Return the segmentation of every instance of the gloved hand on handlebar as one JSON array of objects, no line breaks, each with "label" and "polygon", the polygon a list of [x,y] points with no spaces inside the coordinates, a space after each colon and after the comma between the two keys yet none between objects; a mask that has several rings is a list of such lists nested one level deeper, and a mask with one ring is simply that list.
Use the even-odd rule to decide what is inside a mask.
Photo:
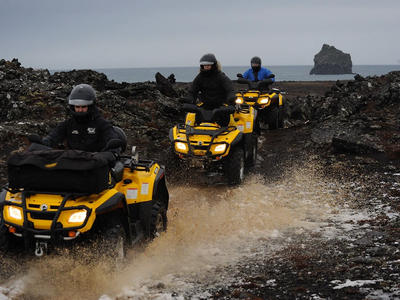
[{"label": "gloved hand on handlebar", "polygon": [[108,161],[110,168],[113,168],[115,165],[117,160],[115,154],[112,152],[104,151],[106,152],[97,152],[100,154],[106,157]]},{"label": "gloved hand on handlebar", "polygon": [[46,150],[50,150],[53,148],[46,146],[41,137],[37,134],[29,134],[28,137],[28,139],[31,144],[28,149],[28,151]]},{"label": "gloved hand on handlebar", "polygon": [[29,134],[28,137],[29,142],[32,143],[42,144],[43,146],[43,142],[41,137],[37,134]]}]

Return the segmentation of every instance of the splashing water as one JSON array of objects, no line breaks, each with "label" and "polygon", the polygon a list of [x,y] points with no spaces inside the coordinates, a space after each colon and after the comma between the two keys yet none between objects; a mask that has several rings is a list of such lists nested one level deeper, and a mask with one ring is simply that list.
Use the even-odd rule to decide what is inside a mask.
[{"label": "splashing water", "polygon": [[170,200],[168,231],[160,237],[154,240],[142,253],[129,252],[126,267],[118,274],[110,274],[102,264],[89,264],[68,255],[42,258],[24,265],[24,272],[6,282],[0,282],[0,299],[16,299],[22,295],[32,299],[183,299],[184,295],[190,295],[192,299],[209,298],[208,289],[229,284],[233,279],[228,269],[242,259],[260,253],[266,255],[289,241],[290,235],[305,230],[318,230],[318,226],[329,216],[341,194],[334,182],[318,178],[316,168],[299,170],[281,182],[267,184],[258,176],[250,176],[241,187],[213,186],[169,186]]}]

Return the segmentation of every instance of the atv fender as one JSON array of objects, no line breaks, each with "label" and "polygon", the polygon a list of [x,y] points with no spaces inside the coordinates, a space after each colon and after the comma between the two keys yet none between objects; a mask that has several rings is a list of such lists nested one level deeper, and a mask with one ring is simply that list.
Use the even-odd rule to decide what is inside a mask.
[{"label": "atv fender", "polygon": [[172,128],[169,130],[169,139],[172,143],[174,140],[174,133],[173,135],[174,129],[176,127]]},{"label": "atv fender", "polygon": [[[169,199],[169,195],[168,191],[166,187],[165,178],[165,169],[161,168],[156,177],[154,184],[152,196],[152,199],[158,199],[163,202],[166,208],[167,209],[168,209]],[[160,195],[156,194],[159,193],[163,193],[163,195]],[[159,199],[160,196],[163,198]]]},{"label": "atv fender", "polygon": [[241,141],[242,141],[244,133],[240,131],[233,141],[231,142],[231,146],[233,146]]},{"label": "atv fender", "polygon": [[140,221],[143,227],[143,230],[146,237],[149,237],[150,235],[150,228],[151,212],[153,205],[154,201],[147,201],[149,202],[145,202],[139,203],[139,209]]},{"label": "atv fender", "polygon": [[4,206],[6,194],[7,194],[7,190],[5,189],[4,188],[0,194],[0,208],[2,208]]},{"label": "atv fender", "polygon": [[253,137],[253,134],[255,133],[251,132],[253,133],[243,134],[245,135],[244,139],[245,137],[245,142],[246,146],[250,148],[252,146],[253,140],[252,141]]},{"label": "atv fender", "polygon": [[[105,202],[99,206],[96,210],[97,215],[99,213],[105,212],[117,206],[125,197],[123,193],[117,192],[112,196]],[[124,207],[126,207],[126,205],[124,202]]]},{"label": "atv fender", "polygon": [[253,139],[255,134],[256,133],[252,132],[244,135],[246,136],[244,137],[245,141],[245,158],[247,159],[249,155],[251,155],[253,147],[254,147],[254,141]]}]

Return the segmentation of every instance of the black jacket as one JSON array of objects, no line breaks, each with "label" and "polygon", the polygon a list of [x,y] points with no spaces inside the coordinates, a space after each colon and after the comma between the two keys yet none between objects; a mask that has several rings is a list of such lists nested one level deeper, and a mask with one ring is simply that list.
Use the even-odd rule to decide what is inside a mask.
[{"label": "black jacket", "polygon": [[97,107],[95,107],[90,117],[89,117],[84,121],[79,122],[74,116],[60,123],[54,128],[50,134],[43,139],[43,144],[49,147],[53,147],[67,139],[67,145],[68,149],[72,149],[93,152],[99,152],[104,149],[107,143],[111,139],[118,139],[117,135],[112,125],[105,119],[101,116]]},{"label": "black jacket", "polygon": [[218,107],[224,104],[229,104],[233,105],[235,101],[236,97],[234,86],[232,82],[223,72],[218,69],[207,72],[200,72],[195,78],[192,83],[187,96],[188,100],[193,103],[196,104],[197,97],[200,92],[200,101],[203,102],[203,106],[207,109]]}]

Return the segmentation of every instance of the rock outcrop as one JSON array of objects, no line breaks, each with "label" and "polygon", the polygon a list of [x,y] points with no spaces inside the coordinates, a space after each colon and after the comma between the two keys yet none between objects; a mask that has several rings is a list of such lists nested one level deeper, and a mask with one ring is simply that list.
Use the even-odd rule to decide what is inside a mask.
[{"label": "rock outcrop", "polygon": [[[113,125],[121,127],[127,135],[129,149],[133,146],[138,146],[142,158],[151,158],[163,162],[165,151],[170,143],[168,137],[169,129],[184,120],[185,113],[182,108],[190,83],[173,83],[158,73],[154,81],[135,83],[120,83],[108,80],[105,74],[90,70],[75,70],[50,74],[48,70],[25,68],[16,60],[10,61],[0,60],[0,177],[6,175],[6,161],[11,151],[21,148],[27,148],[29,144],[27,137],[29,133],[37,133],[43,137],[52,130],[58,122],[69,116],[67,98],[74,85],[86,82],[95,88],[98,98],[98,105],[104,115]],[[313,124],[313,133],[310,145],[317,148],[322,147],[334,151],[359,154],[372,153],[384,153],[389,156],[400,157],[400,118],[400,71],[394,71],[382,76],[366,77],[355,75],[354,80],[332,82],[331,88],[324,93],[312,93],[305,96],[297,96],[295,91],[285,96],[285,126],[294,128]],[[0,182],[4,183],[6,178],[2,177]]]},{"label": "rock outcrop", "polygon": [[[113,125],[121,127],[126,133],[128,140],[128,150],[134,145],[139,147],[142,159],[148,153],[155,153],[159,149],[164,149],[167,141],[169,129],[184,117],[184,112],[180,112],[186,95],[186,85],[176,83],[172,86],[160,73],[157,77],[160,82],[122,83],[108,80],[106,75],[92,70],[74,70],[66,72],[57,72],[52,74],[46,69],[23,68],[18,60],[8,61],[0,59],[0,170],[2,174],[7,174],[2,167],[10,152],[21,147],[25,148],[27,144],[27,134],[34,133],[44,136],[48,134],[57,123],[68,117],[69,113],[67,99],[74,85],[85,83],[92,85],[96,91],[98,98],[98,104],[103,116],[109,120]],[[168,93],[174,97],[164,95]]]},{"label": "rock outcrop", "polygon": [[343,74],[352,74],[352,63],[350,54],[344,53],[333,46],[328,45],[324,44],[320,52],[314,56],[314,67],[310,70],[310,75],[320,75]]}]

